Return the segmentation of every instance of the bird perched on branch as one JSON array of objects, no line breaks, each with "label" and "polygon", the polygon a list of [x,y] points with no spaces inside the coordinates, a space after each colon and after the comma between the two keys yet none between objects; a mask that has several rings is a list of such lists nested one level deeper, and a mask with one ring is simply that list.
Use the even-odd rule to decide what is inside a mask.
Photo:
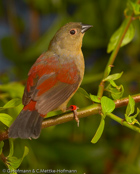
[{"label": "bird perched on branch", "polygon": [[[91,25],[87,25],[80,23],[69,22],[58,30],[49,45],[47,52],[43,53],[36,61],[31,68],[28,74],[27,84],[25,88],[23,97],[22,102],[24,106],[22,110],[18,116],[9,129],[9,138],[20,138],[24,139],[29,138],[33,138],[35,139],[39,137],[41,130],[41,126],[43,119],[47,113],[53,110],[59,110],[66,111],[67,104],[70,99],[74,94],[80,85],[82,81],[84,74],[84,60],[83,55],[81,49],[82,45],[82,41],[85,31],[92,27]],[[76,109],[76,107],[72,107],[72,110]]]}]

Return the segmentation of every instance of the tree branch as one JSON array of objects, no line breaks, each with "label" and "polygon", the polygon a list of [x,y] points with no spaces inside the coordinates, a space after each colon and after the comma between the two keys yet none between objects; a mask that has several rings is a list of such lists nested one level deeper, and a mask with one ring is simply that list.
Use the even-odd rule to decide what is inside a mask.
[{"label": "tree branch", "polygon": [[[72,112],[67,112],[65,113],[51,117],[47,118],[45,118],[42,124],[42,129],[45,128],[52,126],[53,126],[67,122],[74,120],[74,117]],[[99,104],[92,104],[92,105],[82,108],[77,111],[78,117],[79,118],[81,118],[86,117],[91,115],[100,114],[101,112],[101,105]],[[114,107],[119,108],[127,105],[129,101],[129,99],[128,97],[118,100],[114,101],[116,106]],[[122,125],[126,126],[132,129],[132,127],[136,127],[137,126],[133,126],[135,125],[127,126],[129,125],[126,121],[124,125],[123,123],[123,119],[120,118],[114,115],[115,116],[111,115],[110,117],[119,123],[120,123],[120,119],[121,119],[121,121]],[[6,131],[0,134],[0,141],[7,139],[8,139],[8,131]],[[132,96],[136,103],[139,102],[140,102],[140,94],[137,94]],[[134,128],[135,131],[140,132],[140,128],[137,127],[138,128],[136,129]],[[118,119],[115,118],[117,117]]]}]

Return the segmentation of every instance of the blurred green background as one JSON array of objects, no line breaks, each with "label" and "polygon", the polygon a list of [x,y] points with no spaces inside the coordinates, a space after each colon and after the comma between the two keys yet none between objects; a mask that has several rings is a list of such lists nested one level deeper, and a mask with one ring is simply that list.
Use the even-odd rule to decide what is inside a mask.
[{"label": "blurred green background", "polygon": [[[124,18],[124,11],[128,0],[85,0],[68,0],[66,1],[58,0],[0,0],[0,89],[0,106],[2,106],[13,97],[22,97],[24,87],[29,69],[41,53],[46,50],[51,39],[57,30],[66,23],[71,21],[76,22],[80,22],[95,26],[87,32],[84,37],[82,50],[85,58],[86,67],[84,80],[81,87],[85,89],[88,93],[97,94],[98,87],[110,55],[106,53],[108,43],[111,36],[114,32],[121,24]],[[79,129],[74,121],[48,128],[42,130],[40,138],[36,140],[25,140],[15,139],[15,156],[21,157],[25,145],[29,147],[29,153],[22,163],[19,169],[56,169],[77,170],[78,174],[140,174],[140,135],[133,131],[116,123],[112,119],[107,118],[104,132],[101,138],[97,144],[92,144],[91,140],[94,135],[99,124],[100,119],[100,115],[95,115],[80,119],[80,125]],[[124,97],[139,93],[140,85],[140,22],[134,20],[135,34],[133,41],[121,49],[116,59],[112,73],[124,72],[123,76],[116,83],[124,85]],[[75,104],[80,107],[87,106],[92,103],[78,92],[71,100],[69,104]],[[19,107],[7,111],[14,119],[22,108],[21,104]],[[124,118],[125,107],[114,110],[120,117]],[[4,154],[8,155],[9,143],[6,139],[4,149]],[[1,122],[0,127],[1,131],[7,129]],[[0,169],[6,168],[0,160]]]}]

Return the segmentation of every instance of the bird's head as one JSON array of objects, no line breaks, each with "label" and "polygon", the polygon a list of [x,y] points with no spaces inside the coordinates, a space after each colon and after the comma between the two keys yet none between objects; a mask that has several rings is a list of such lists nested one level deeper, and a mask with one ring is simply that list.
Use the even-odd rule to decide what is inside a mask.
[{"label": "bird's head", "polygon": [[51,41],[49,46],[49,50],[54,51],[56,51],[58,49],[62,49],[70,51],[80,51],[82,46],[82,41],[84,34],[88,29],[92,27],[92,25],[88,25],[76,22],[72,22],[68,23],[62,27],[57,31],[55,35]]}]

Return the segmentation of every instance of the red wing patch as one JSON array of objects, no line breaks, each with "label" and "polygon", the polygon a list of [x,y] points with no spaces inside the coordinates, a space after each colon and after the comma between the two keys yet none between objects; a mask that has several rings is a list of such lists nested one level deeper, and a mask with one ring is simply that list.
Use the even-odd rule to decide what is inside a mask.
[{"label": "red wing patch", "polygon": [[43,59],[43,56],[44,54],[40,56],[35,63],[31,68],[28,74],[27,86],[27,90],[28,92],[30,91],[30,87],[35,85],[36,84],[36,80],[35,82],[34,84],[34,79],[38,78],[38,81],[43,75],[52,73],[53,72],[57,72],[59,67],[58,63],[59,63],[57,59],[54,57]]},{"label": "red wing patch", "polygon": [[44,54],[37,59],[35,63],[30,70],[28,74],[29,76],[27,82],[27,86],[25,92],[26,95],[24,95],[26,100],[25,101],[29,101],[28,102],[26,106],[26,102],[24,103],[25,105],[24,110],[28,110],[26,109],[32,110],[37,109],[39,113],[44,115],[48,112],[58,107],[68,99],[71,95],[77,88],[80,82],[80,77],[79,72],[74,62],[74,61],[69,60],[69,62],[63,64],[59,62],[59,58],[57,57],[51,57],[49,58]]},{"label": "red wing patch", "polygon": [[36,101],[32,101],[32,100],[27,104],[29,105],[24,106],[23,110],[28,110],[32,111],[35,110]]},{"label": "red wing patch", "polygon": [[39,90],[37,94],[39,97],[41,95],[53,87],[57,82],[56,76],[53,76],[47,79],[39,85],[37,87],[38,91]]}]

